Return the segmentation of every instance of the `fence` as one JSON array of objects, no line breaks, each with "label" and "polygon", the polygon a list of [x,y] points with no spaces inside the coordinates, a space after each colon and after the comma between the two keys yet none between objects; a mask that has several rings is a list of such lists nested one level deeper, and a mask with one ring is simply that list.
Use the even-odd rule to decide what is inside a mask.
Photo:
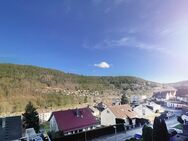
[{"label": "fence", "polygon": [[111,126],[99,128],[97,129],[91,130],[84,132],[79,133],[65,136],[63,136],[53,139],[55,141],[84,141],[89,140],[100,137],[106,135],[115,134],[117,131],[117,133],[120,132],[125,131],[124,124],[119,124],[117,125]]}]

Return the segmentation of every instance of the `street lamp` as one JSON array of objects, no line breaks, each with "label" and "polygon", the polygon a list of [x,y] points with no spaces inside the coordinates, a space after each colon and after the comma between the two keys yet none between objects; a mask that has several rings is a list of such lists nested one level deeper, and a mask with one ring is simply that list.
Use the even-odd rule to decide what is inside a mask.
[{"label": "street lamp", "polygon": [[115,129],[115,141],[117,141],[117,136],[116,138],[117,131],[117,127],[115,126],[112,127]]}]

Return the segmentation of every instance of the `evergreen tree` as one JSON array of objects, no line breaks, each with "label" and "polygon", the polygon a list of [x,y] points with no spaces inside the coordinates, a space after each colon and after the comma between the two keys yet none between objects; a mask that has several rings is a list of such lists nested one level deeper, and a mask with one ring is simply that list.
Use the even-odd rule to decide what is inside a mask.
[{"label": "evergreen tree", "polygon": [[163,120],[165,119],[160,119],[159,117],[155,117],[153,127],[153,141],[169,141],[169,136],[165,121]]},{"label": "evergreen tree", "polygon": [[142,129],[142,133],[143,141],[152,141],[152,135],[153,129],[152,128],[147,126],[148,125],[144,125],[144,127]]},{"label": "evergreen tree", "polygon": [[127,96],[126,98],[126,94],[123,94],[121,98],[121,104],[128,104],[129,102]]},{"label": "evergreen tree", "polygon": [[162,141],[161,138],[162,140],[161,135],[160,127],[161,129],[160,124],[160,119],[157,117],[155,117],[153,125],[153,141]]},{"label": "evergreen tree", "polygon": [[163,140],[164,141],[169,141],[169,134],[167,129],[166,124],[163,118],[161,121],[161,129]]},{"label": "evergreen tree", "polygon": [[26,106],[25,111],[25,113],[23,115],[23,125],[25,129],[30,128],[34,128],[37,133],[39,130],[39,116],[37,111],[36,110],[36,109],[30,101]]}]

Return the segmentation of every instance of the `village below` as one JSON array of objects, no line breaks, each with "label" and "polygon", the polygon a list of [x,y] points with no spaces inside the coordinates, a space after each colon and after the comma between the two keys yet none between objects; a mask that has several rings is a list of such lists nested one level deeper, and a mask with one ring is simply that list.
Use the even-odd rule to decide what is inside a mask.
[{"label": "village below", "polygon": [[[2,79],[6,80],[6,84],[1,85],[1,90],[4,94],[0,95],[3,100],[5,105],[1,102],[0,107],[1,111],[0,115],[0,137],[1,141],[17,140],[22,141],[95,141],[160,141],[183,141],[188,138],[188,95],[187,82],[183,82],[170,84],[161,84],[147,81],[139,78],[129,77],[88,77],[71,74],[67,74],[62,72],[30,66],[25,66],[5,64],[1,68],[1,72]],[[23,107],[19,107],[18,103],[23,101],[18,101],[17,96],[11,93],[21,85],[25,85],[23,92],[33,93],[33,98],[24,93],[18,94],[26,105]],[[7,101],[11,97],[15,101]],[[35,82],[39,86],[34,87]],[[11,89],[5,89],[11,85]],[[5,104],[11,104],[6,108]],[[24,82],[28,82],[27,86]],[[14,66],[14,71],[11,70]],[[29,85],[33,87],[28,88]]]}]

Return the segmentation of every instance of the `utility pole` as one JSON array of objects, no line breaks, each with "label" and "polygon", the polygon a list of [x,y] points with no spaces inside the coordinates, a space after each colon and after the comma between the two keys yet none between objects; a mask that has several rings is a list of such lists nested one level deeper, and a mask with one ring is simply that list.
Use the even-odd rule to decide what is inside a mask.
[{"label": "utility pole", "polygon": [[87,141],[86,130],[85,128],[85,141]]},{"label": "utility pole", "polygon": [[117,132],[117,128],[114,124],[113,128],[115,129],[115,141],[117,141],[117,137],[116,136]]}]

